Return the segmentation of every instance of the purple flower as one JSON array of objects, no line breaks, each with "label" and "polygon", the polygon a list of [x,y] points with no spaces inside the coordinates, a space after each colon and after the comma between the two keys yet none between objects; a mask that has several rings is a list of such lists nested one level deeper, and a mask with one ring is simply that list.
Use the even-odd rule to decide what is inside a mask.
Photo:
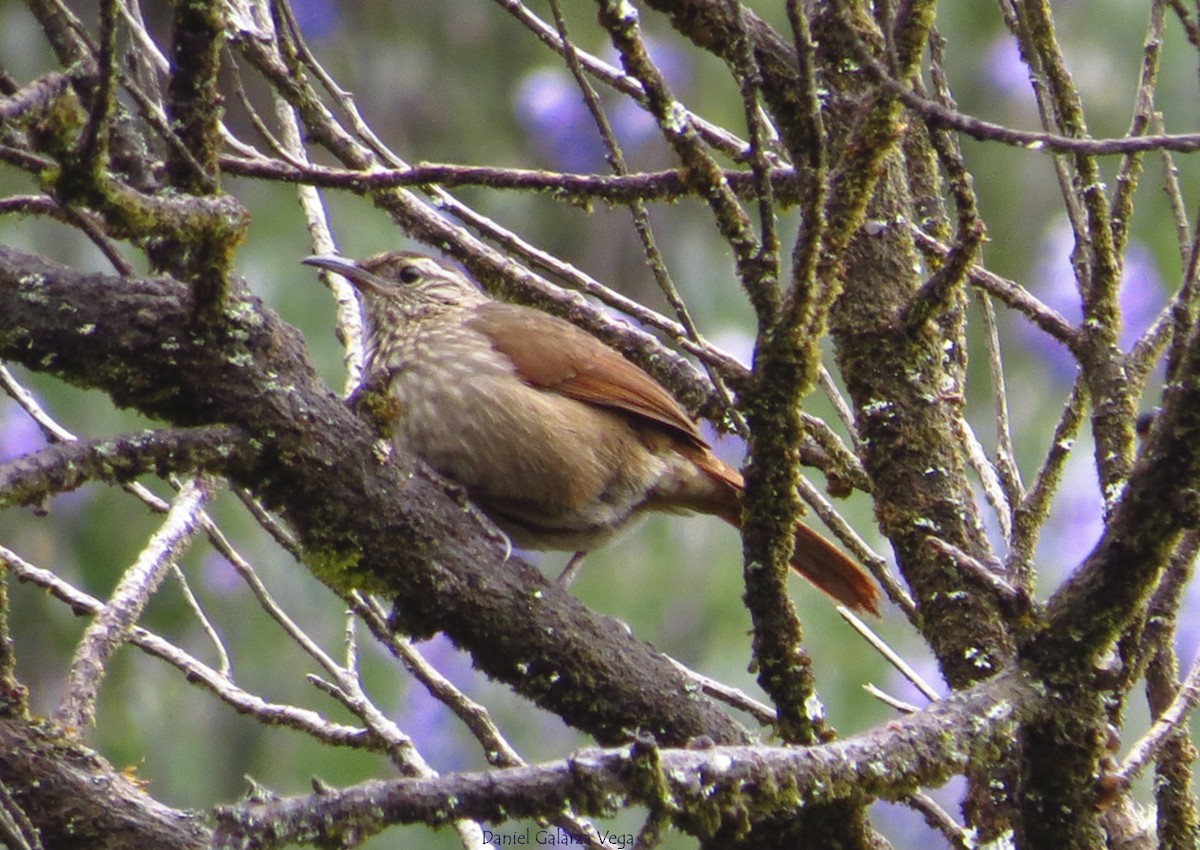
[{"label": "purple flower", "polygon": [[1053,590],[1074,569],[1081,563],[1098,541],[1103,531],[1103,501],[1092,460],[1090,445],[1075,447],[1063,470],[1062,482],[1053,501],[1051,511],[1038,546],[1037,563],[1041,580],[1043,595]]},{"label": "purple flower", "polygon": [[217,596],[227,596],[240,594],[244,587],[241,577],[225,557],[217,552],[209,550],[202,558],[198,572],[200,580],[205,590]]},{"label": "purple flower", "polygon": [[301,32],[308,38],[318,39],[327,37],[336,32],[341,22],[338,7],[334,0],[294,0],[290,5]]},{"label": "purple flower", "polygon": [[[605,170],[604,150],[594,121],[587,111],[582,95],[566,68],[561,66],[545,66],[528,72],[518,85],[512,102],[515,115],[543,156],[554,167],[565,171],[586,172]],[[638,104],[626,96],[614,94],[598,86],[608,117],[618,141],[627,154],[634,152],[659,135],[654,119]],[[673,92],[690,81],[690,65],[686,54],[675,47],[647,39],[647,45]]]},{"label": "purple flower", "polygon": [[528,73],[518,86],[514,98],[514,109],[521,124],[525,126],[542,156],[556,168],[568,171],[585,172],[597,169],[603,165],[603,148],[596,134],[594,125],[584,106],[581,95],[565,71],[554,68],[541,68]]},{"label": "purple flower", "polygon": [[1015,39],[1006,34],[998,37],[986,51],[982,65],[986,75],[986,83],[993,93],[1011,102],[1032,104],[1032,90],[1029,82],[1028,69],[1021,57],[1019,48]]},{"label": "purple flower", "polygon": [[0,403],[0,461],[7,461],[41,449],[46,443],[39,426],[14,402],[6,400]]},{"label": "purple flower", "polygon": [[[1074,236],[1067,222],[1061,219],[1053,225],[1040,244],[1031,275],[1031,291],[1041,300],[1077,326],[1082,320],[1081,300],[1071,260],[1071,253],[1074,247]],[[1126,249],[1119,299],[1122,314],[1121,347],[1128,350],[1147,329],[1160,311],[1164,298],[1161,280],[1151,252],[1143,243],[1131,241]],[[1028,323],[1022,322],[1020,332],[1035,351],[1044,355],[1052,375],[1064,381],[1073,380],[1078,366],[1063,345],[1051,339]]]}]

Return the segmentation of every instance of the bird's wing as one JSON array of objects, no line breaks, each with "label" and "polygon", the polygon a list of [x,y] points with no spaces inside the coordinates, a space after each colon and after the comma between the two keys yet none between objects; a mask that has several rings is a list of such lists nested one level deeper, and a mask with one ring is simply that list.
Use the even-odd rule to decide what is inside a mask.
[{"label": "bird's wing", "polygon": [[598,406],[634,414],[662,425],[684,441],[700,447],[707,447],[695,424],[667,391],[643,370],[591,335],[566,321],[530,308],[501,302],[492,302],[480,306],[468,323],[470,327],[486,336],[494,348],[511,360],[518,376],[530,385]]}]

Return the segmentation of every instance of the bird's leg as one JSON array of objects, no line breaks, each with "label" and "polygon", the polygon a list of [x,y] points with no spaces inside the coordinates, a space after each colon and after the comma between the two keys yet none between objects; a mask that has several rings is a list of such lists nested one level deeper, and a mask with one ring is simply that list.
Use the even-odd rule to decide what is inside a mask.
[{"label": "bird's leg", "polygon": [[574,553],[561,573],[556,580],[555,584],[564,589],[568,587],[574,581],[578,574],[582,565],[582,562],[587,553],[586,549]]}]

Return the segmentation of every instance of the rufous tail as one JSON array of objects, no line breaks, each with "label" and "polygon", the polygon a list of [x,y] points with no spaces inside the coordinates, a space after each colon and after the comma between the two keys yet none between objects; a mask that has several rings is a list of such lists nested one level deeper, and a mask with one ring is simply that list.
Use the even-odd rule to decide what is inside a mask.
[{"label": "rufous tail", "polygon": [[795,531],[795,542],[793,558],[790,563],[793,568],[821,590],[853,610],[879,615],[880,592],[873,580],[857,565],[816,532],[804,525],[798,524]]},{"label": "rufous tail", "polygon": [[[794,552],[790,565],[816,587],[850,609],[879,616],[880,591],[873,580],[855,563],[818,533],[799,523],[795,529]],[[695,457],[698,465],[728,494],[719,505],[709,504],[705,508],[737,528],[741,527],[741,497],[744,490],[744,481],[740,473],[708,452],[703,452],[703,456]]]}]

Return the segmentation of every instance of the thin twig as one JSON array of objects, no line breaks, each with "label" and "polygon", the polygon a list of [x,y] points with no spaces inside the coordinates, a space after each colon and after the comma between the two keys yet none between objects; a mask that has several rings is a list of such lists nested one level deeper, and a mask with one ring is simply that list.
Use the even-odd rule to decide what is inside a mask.
[{"label": "thin twig", "polygon": [[[1186,265],[1190,253],[1191,233],[1184,196],[1179,179],[1179,170],[1170,151],[1160,151],[1160,157],[1163,171],[1164,189],[1170,203],[1181,261]],[[1161,132],[1163,125],[1163,117],[1161,113],[1155,113],[1152,119],[1152,127]]]},{"label": "thin twig", "polygon": [[1083,422],[1087,395],[1082,379],[1078,377],[1071,389],[1048,447],[1045,458],[1024,498],[1015,508],[1013,527],[1014,531],[1005,565],[1005,572],[1014,584],[1028,594],[1032,594],[1035,580],[1033,565],[1035,550],[1052,498],[1060,483],[1064,466],[1073,449],[1078,431]]},{"label": "thin twig", "polygon": [[724,684],[692,669],[668,655],[668,660],[686,677],[698,686],[702,692],[724,703],[747,713],[764,725],[770,726],[774,723],[777,715],[773,708],[754,699],[739,689]]},{"label": "thin twig", "polygon": [[[598,200],[614,204],[627,204],[637,200],[669,203],[687,198],[699,198],[699,189],[689,185],[680,169],[629,172],[623,175],[570,172],[540,169],[429,162],[406,164],[392,153],[387,157],[390,166],[379,165],[367,170],[293,161],[289,155],[272,159],[242,143],[237,154],[226,154],[220,160],[223,170],[230,174],[278,182],[310,184],[322,188],[336,188],[361,194],[389,188],[424,188],[432,186],[451,188],[476,187],[538,193],[550,199],[576,207]],[[795,169],[777,166],[768,173],[773,192],[783,203],[795,201],[799,180]],[[737,197],[752,198],[755,191],[755,175],[750,171],[730,169],[725,172],[730,188]],[[23,167],[33,172],[46,161],[32,156]],[[22,155],[13,150],[13,157]]]},{"label": "thin twig", "polygon": [[163,524],[140,554],[136,562],[123,576],[103,610],[84,633],[75,651],[64,689],[64,694],[55,714],[56,722],[69,729],[86,729],[94,718],[96,697],[113,653],[128,640],[128,633],[166,574],[190,544],[198,530],[200,509],[209,496],[210,487],[198,478],[184,486],[174,500]]},{"label": "thin twig", "polygon": [[[217,653],[219,665],[218,670],[222,676],[232,678],[232,661],[219,632],[205,611],[199,599],[193,591],[185,572],[175,563],[172,567],[172,573],[178,582],[186,605],[191,610],[202,630]],[[220,533],[202,511],[200,521],[207,534]]]},{"label": "thin twig", "polygon": [[[264,724],[285,726],[305,733],[325,744],[381,751],[384,743],[365,730],[328,721],[315,711],[292,706],[271,703],[238,687],[222,673],[205,664],[163,638],[139,626],[133,626],[129,633],[129,642],[148,654],[165,661],[183,673],[188,682],[206,689],[240,713],[252,716]],[[53,573],[30,564],[6,548],[0,546],[0,565],[22,582],[28,582],[42,588],[80,614],[99,615],[104,609],[103,603],[71,585]]]},{"label": "thin twig", "polygon": [[99,4],[100,16],[99,51],[95,58],[98,66],[98,78],[94,95],[94,103],[89,111],[87,122],[79,137],[77,152],[86,169],[96,174],[108,166],[106,161],[109,149],[109,128],[116,106],[117,57],[116,52],[117,39],[116,20],[120,3],[116,0],[102,0]]},{"label": "thin twig", "polygon": [[925,539],[925,543],[939,553],[952,559],[959,569],[983,583],[998,596],[1006,601],[1028,607],[1028,597],[1024,592],[1012,586],[996,571],[953,544],[938,537],[930,536]]},{"label": "thin twig", "polygon": [[1200,656],[1198,656],[1180,687],[1172,703],[1154,722],[1144,736],[1135,743],[1115,774],[1126,784],[1138,776],[1172,732],[1184,722],[1200,700]]},{"label": "thin twig", "polygon": [[1011,539],[1012,527],[1012,506],[996,466],[991,462],[978,438],[965,418],[959,416],[953,421],[959,433],[959,440],[965,449],[967,461],[978,476],[986,498],[991,507],[999,525],[1002,537],[1006,543]]},{"label": "thin twig", "polygon": [[[999,143],[1027,150],[1058,154],[1066,153],[1090,156],[1124,156],[1132,153],[1159,150],[1188,153],[1200,150],[1200,134],[1167,134],[1109,138],[1075,137],[1047,130],[1040,132],[1015,129],[981,119],[946,107],[917,93],[903,83],[896,81],[882,64],[860,50],[855,56],[889,93],[932,126],[954,130],[979,141]],[[1044,89],[1034,69],[1029,73],[1035,92],[1044,96]],[[1046,117],[1042,125],[1048,128],[1054,123]],[[1007,0],[1001,7],[1009,7],[1013,0]]]},{"label": "thin twig", "polygon": [[[364,690],[357,670],[338,663],[315,642],[277,603],[254,571],[240,569],[235,565],[239,574],[249,587],[262,608],[284,631],[294,643],[329,675],[329,679],[310,674],[307,678],[310,683],[339,702],[360,720],[375,737],[386,743],[386,750],[393,763],[404,775],[430,778],[437,775],[417,749],[411,738],[406,734],[372,702]],[[472,832],[468,826],[466,838]]]},{"label": "thin twig", "polygon": [[125,260],[98,222],[94,214],[67,205],[56,199],[45,196],[18,195],[0,199],[0,214],[38,215],[45,216],[70,225],[78,229],[104,254],[118,274],[129,275],[134,273],[134,267]]},{"label": "thin twig", "polygon": [[[1135,90],[1133,112],[1126,138],[1134,138],[1146,134],[1151,126],[1161,57],[1164,20],[1164,4],[1159,0],[1150,3],[1149,19],[1143,42],[1142,61],[1139,80]],[[1124,156],[1117,171],[1116,188],[1112,199],[1110,212],[1116,252],[1123,257],[1127,241],[1129,221],[1133,213],[1133,199],[1142,169],[1143,152],[1133,150]]]},{"label": "thin twig", "polygon": [[280,546],[291,554],[298,562],[303,560],[303,552],[299,542],[291,531],[267,511],[253,495],[244,489],[240,489],[236,491],[240,500],[254,518],[272,537]]},{"label": "thin twig", "polygon": [[844,606],[838,605],[837,611],[861,636],[928,699],[932,702],[939,700],[940,696],[922,677],[889,646],[865,623]]},{"label": "thin twig", "polygon": [[1005,533],[1006,542],[1011,536],[1012,509],[1024,497],[1024,489],[1016,459],[1016,455],[1012,435],[1008,403],[1008,392],[1005,379],[999,332],[994,308],[988,296],[978,298],[983,315],[984,335],[995,407],[996,423],[996,470],[1006,496],[1008,527]]},{"label": "thin twig", "polygon": [[903,714],[910,714],[915,713],[920,710],[920,707],[891,695],[881,689],[877,686],[871,683],[867,683],[862,686],[864,691],[886,705]]},{"label": "thin twig", "polygon": [[[1073,352],[1079,344],[1078,330],[1058,312],[1042,302],[1018,284],[997,275],[978,265],[973,265],[968,270],[968,282],[993,296],[1002,303],[1026,316],[1033,324]],[[943,258],[949,254],[950,248],[914,226],[909,230],[919,249]]]},{"label": "thin twig", "polygon": [[833,407],[836,415],[846,429],[850,439],[851,445],[856,451],[859,445],[859,438],[852,408],[836,384],[832,375],[825,366],[821,365],[818,371],[818,384]]},{"label": "thin twig", "polygon": [[403,664],[434,698],[449,708],[471,732],[480,744],[489,763],[495,766],[515,766],[525,763],[494,722],[485,706],[471,699],[426,660],[409,639],[397,634],[388,627],[386,613],[378,601],[355,592],[345,599],[350,608],[367,626],[375,638]]},{"label": "thin twig", "polygon": [[888,597],[903,611],[910,622],[914,622],[917,616],[915,603],[888,567],[886,560],[874,552],[832,505],[807,479],[801,476],[797,488],[801,497],[841,542],[846,545],[858,560],[866,566],[884,589]]},{"label": "thin twig", "polygon": [[906,797],[904,801],[924,817],[927,824],[942,834],[955,850],[965,850],[978,846],[976,839],[931,797],[923,792],[917,792]]}]

